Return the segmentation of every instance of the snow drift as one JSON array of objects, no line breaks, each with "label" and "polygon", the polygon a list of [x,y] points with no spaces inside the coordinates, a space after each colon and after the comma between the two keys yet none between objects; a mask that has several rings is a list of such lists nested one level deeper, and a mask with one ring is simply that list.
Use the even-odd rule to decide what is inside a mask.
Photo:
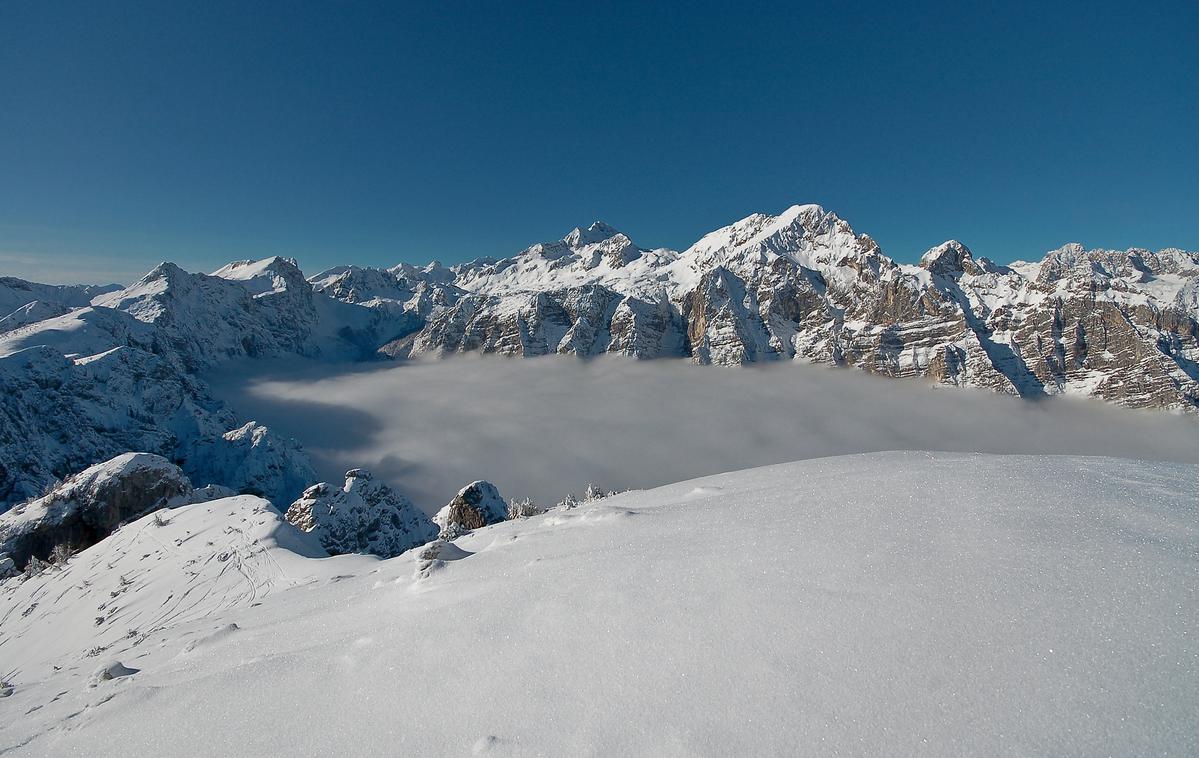
[{"label": "snow drift", "polygon": [[257,498],[241,497],[179,509],[165,526],[137,521],[44,578],[0,584],[0,668],[6,681],[0,748],[16,755],[398,755],[673,755],[786,754],[991,755],[1194,754],[1199,746],[1198,698],[1199,466],[1095,458],[987,456],[912,452],[826,458],[716,476],[623,495],[475,530],[429,561],[416,550],[384,562],[353,556],[319,559],[320,548]]}]

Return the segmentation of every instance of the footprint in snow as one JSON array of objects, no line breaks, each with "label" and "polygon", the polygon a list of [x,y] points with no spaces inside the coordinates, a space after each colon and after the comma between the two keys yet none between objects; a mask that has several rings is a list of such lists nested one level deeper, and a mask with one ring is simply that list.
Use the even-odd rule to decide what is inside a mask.
[{"label": "footprint in snow", "polygon": [[477,740],[472,747],[472,755],[480,755],[488,752],[501,741],[496,735],[486,735]]},{"label": "footprint in snow", "polygon": [[230,623],[223,626],[219,627],[211,633],[187,643],[183,650],[184,653],[189,653],[201,646],[205,646],[219,641],[240,630],[240,627],[235,623]]},{"label": "footprint in snow", "polygon": [[579,518],[583,522],[603,522],[622,519],[638,515],[637,511],[621,508],[601,507],[584,512]]}]

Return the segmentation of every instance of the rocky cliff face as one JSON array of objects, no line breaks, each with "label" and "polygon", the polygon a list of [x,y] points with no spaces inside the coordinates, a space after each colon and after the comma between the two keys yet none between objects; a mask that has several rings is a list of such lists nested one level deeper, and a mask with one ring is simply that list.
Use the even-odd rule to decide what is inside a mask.
[{"label": "rocky cliff face", "polygon": [[832,213],[811,205],[793,207],[778,216],[756,214],[707,235],[682,253],[638,248],[624,235],[601,223],[575,230],[558,242],[535,245],[507,260],[484,259],[450,268],[454,278],[420,279],[420,269],[405,274],[439,293],[419,315],[422,326],[383,348],[390,356],[473,352],[526,356],[560,353],[586,356],[614,353],[644,358],[674,356],[722,366],[774,360],[798,360],[852,367],[887,376],[921,376],[948,385],[981,387],[1026,396],[1081,393],[1129,406],[1195,411],[1199,404],[1199,255],[1179,250],[1088,251],[1075,244],[1048,253],[1042,261],[1002,266],[975,256],[961,242],[949,241],[927,252],[917,266],[897,264],[883,254],[875,242]]},{"label": "rocky cliff face", "polygon": [[274,503],[289,503],[317,478],[308,458],[293,440],[282,437],[264,425],[251,421],[238,428],[215,437],[196,436],[182,452],[183,462],[192,477],[198,481],[219,483],[239,493],[262,496]]},{"label": "rocky cliff face", "polygon": [[155,509],[188,502],[193,493],[191,483],[178,467],[158,456],[141,453],[129,453],[90,467],[65,481],[44,495],[0,516],[0,554],[6,554],[18,570],[24,568],[31,559],[48,560],[55,551],[72,552],[91,546],[108,536],[124,522],[138,518]]}]

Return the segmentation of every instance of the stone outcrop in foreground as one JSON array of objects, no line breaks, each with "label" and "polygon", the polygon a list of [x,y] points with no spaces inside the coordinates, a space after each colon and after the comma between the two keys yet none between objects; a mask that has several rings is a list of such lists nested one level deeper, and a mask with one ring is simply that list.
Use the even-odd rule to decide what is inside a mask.
[{"label": "stone outcrop in foreground", "polygon": [[437,536],[437,528],[407,497],[395,491],[363,469],[352,469],[346,473],[344,486],[339,488],[324,482],[311,486],[286,510],[286,520],[305,532],[314,534],[329,554],[364,553],[392,557],[430,541]]}]

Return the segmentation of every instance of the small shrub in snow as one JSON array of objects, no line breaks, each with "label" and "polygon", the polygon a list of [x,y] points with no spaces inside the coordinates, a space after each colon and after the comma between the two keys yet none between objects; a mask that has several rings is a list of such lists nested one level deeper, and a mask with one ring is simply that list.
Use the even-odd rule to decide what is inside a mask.
[{"label": "small shrub in snow", "polygon": [[52,564],[36,557],[32,556],[26,565],[23,574],[26,579],[38,576],[53,567]]},{"label": "small shrub in snow", "polygon": [[159,527],[167,526],[170,522],[170,520],[164,516],[164,512],[160,510],[154,513],[152,522],[154,526]]},{"label": "small shrub in snow", "polygon": [[65,565],[74,552],[69,544],[61,543],[53,548],[49,557],[49,563],[58,566]]},{"label": "small shrub in snow", "polygon": [[536,504],[531,498],[517,499],[513,498],[509,503],[508,510],[508,519],[526,518],[542,514],[546,511]]},{"label": "small shrub in snow", "polygon": [[587,484],[584,496],[584,502],[588,502],[598,500],[606,497],[609,493],[595,483],[589,482]]},{"label": "small shrub in snow", "polygon": [[556,507],[569,510],[578,507],[581,503],[573,493],[568,493],[564,499],[558,502]]}]

